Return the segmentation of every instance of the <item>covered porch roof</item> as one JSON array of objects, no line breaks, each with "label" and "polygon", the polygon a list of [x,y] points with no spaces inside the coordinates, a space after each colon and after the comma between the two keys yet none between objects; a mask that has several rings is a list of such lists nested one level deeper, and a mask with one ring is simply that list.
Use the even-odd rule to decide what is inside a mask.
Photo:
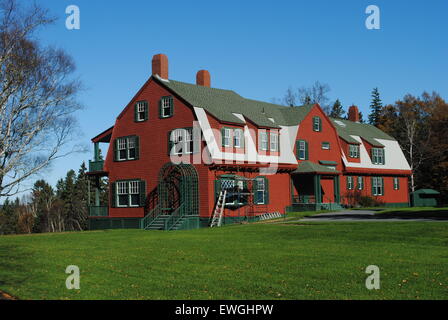
[{"label": "covered porch roof", "polygon": [[291,174],[324,174],[329,175],[327,174],[332,174],[336,175],[340,173],[340,172],[334,169],[309,161],[303,161],[298,165],[297,169],[292,172]]}]

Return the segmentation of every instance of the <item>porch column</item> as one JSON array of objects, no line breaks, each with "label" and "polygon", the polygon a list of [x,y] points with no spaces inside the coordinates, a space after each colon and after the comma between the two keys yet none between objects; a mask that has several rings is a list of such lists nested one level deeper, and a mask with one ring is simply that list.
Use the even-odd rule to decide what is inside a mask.
[{"label": "porch column", "polygon": [[339,175],[335,176],[334,177],[334,186],[335,202],[338,204],[340,204],[340,188]]},{"label": "porch column", "polygon": [[320,204],[321,202],[321,195],[322,197],[321,190],[321,175],[318,175],[318,174],[314,176],[314,183],[315,191],[314,193],[316,201],[316,204]]},{"label": "porch column", "polygon": [[99,142],[95,142],[94,145],[94,160],[95,162],[100,161],[100,155]]}]

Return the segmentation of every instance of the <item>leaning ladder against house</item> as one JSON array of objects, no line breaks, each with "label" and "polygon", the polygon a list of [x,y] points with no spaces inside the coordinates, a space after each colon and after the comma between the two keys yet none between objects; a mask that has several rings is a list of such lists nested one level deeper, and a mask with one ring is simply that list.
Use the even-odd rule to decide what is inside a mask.
[{"label": "leaning ladder against house", "polygon": [[222,190],[220,193],[218,200],[216,204],[212,220],[210,227],[220,227],[222,224],[222,219],[224,211],[226,195],[227,195],[227,190]]}]

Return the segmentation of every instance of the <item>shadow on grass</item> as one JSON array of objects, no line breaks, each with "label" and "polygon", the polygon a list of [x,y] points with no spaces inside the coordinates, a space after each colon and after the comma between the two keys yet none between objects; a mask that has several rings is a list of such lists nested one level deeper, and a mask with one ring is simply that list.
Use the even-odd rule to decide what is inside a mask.
[{"label": "shadow on grass", "polygon": [[406,220],[425,220],[444,221],[448,221],[448,210],[433,210],[424,211],[400,210],[398,211],[392,211],[383,213],[365,214],[359,214],[355,213],[351,214],[346,214],[330,215],[332,214],[309,217],[307,218],[312,219],[319,220],[320,218],[325,219],[339,220],[342,219],[377,220],[387,220],[391,219]]}]

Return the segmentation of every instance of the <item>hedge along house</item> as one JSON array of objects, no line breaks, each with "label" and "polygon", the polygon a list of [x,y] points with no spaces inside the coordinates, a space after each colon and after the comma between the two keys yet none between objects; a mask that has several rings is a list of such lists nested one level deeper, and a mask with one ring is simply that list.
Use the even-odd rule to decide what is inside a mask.
[{"label": "hedge along house", "polygon": [[[409,204],[408,179],[411,171],[399,145],[394,139],[373,126],[359,123],[359,113],[355,105],[349,109],[349,120],[330,119],[317,104],[297,107],[287,107],[244,98],[233,91],[212,88],[209,71],[202,70],[197,73],[195,85],[168,79],[168,58],[160,53],[152,58],[152,75],[118,116],[115,125],[92,139],[95,147],[94,160],[90,162],[89,174],[96,183],[92,186],[98,191],[100,177],[107,176],[109,180],[109,206],[103,206],[96,195],[94,205],[89,207],[91,229],[106,228],[185,229],[209,226],[219,213],[219,221],[225,223],[263,218],[268,214],[283,214],[290,210],[309,210],[332,209],[351,204],[357,196],[368,196],[392,206],[404,206]],[[99,143],[110,143],[105,161],[100,159]]]}]

